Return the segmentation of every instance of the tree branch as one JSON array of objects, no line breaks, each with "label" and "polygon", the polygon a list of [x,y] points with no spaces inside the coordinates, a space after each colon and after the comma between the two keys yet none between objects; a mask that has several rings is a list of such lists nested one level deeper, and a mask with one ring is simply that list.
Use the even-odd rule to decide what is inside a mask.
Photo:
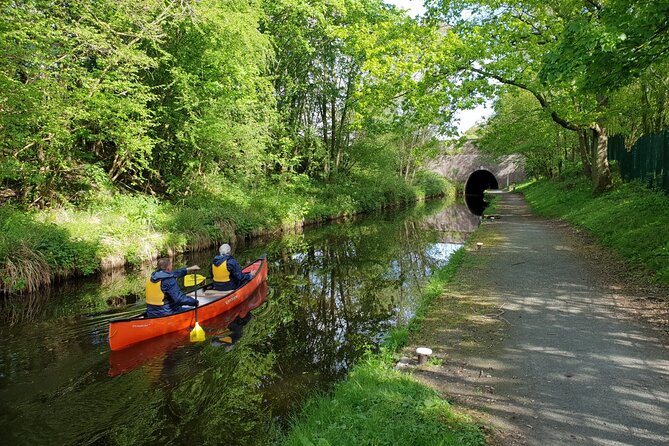
[{"label": "tree branch", "polygon": [[504,84],[515,86],[531,93],[539,102],[542,108],[550,112],[552,120],[564,128],[574,131],[580,131],[581,127],[559,116],[555,111],[551,110],[550,105],[544,95],[538,92],[526,85],[511,79],[508,79],[498,75],[473,67],[468,67],[467,70],[477,73],[485,77],[492,78]]}]

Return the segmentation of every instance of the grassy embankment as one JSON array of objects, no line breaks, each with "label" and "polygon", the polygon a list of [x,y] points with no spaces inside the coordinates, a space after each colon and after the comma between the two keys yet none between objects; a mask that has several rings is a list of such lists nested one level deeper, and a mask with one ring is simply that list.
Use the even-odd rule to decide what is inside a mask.
[{"label": "grassy embankment", "polygon": [[435,391],[419,383],[409,375],[393,369],[395,353],[406,344],[411,334],[419,330],[434,299],[441,295],[446,284],[462,262],[465,252],[461,250],[453,255],[448,265],[435,273],[423,294],[416,315],[407,326],[394,329],[389,335],[378,355],[369,354],[367,358],[353,367],[347,379],[336,385],[332,394],[314,397],[307,403],[290,431],[280,444],[287,446],[367,445],[374,444],[433,445],[485,445],[484,433],[469,417],[458,412],[446,401],[440,398]]},{"label": "grassy embankment", "polygon": [[517,189],[523,192],[535,212],[544,216],[561,218],[579,227],[587,229],[592,235],[604,245],[618,252],[628,261],[635,265],[641,266],[653,272],[659,281],[669,284],[669,197],[660,191],[651,190],[638,183],[619,184],[612,191],[596,197],[592,195],[590,183],[573,178],[560,181],[548,181],[544,180],[526,184]]},{"label": "grassy embankment", "polygon": [[76,275],[87,275],[127,264],[137,265],[163,254],[201,249],[223,240],[227,241],[299,227],[303,225],[410,202],[445,193],[453,195],[453,188],[434,176],[425,175],[413,187],[392,176],[364,175],[360,174],[337,183],[319,184],[306,180],[299,182],[266,185],[248,189],[239,185],[212,181],[203,186],[193,185],[193,193],[184,199],[168,201],[145,195],[131,195],[114,192],[99,192],[78,205],[40,211],[28,211],[7,206],[0,207],[0,291],[35,291],[58,278]]}]

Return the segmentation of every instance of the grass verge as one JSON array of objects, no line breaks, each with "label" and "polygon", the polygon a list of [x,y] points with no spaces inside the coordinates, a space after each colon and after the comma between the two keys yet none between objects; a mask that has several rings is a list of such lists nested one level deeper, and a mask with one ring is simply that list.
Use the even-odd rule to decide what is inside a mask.
[{"label": "grass verge", "polygon": [[304,408],[300,420],[282,444],[287,446],[386,445],[485,445],[484,438],[480,430],[468,417],[453,410],[449,403],[439,397],[435,391],[417,382],[410,376],[397,371],[380,358],[369,358],[354,367],[346,381],[339,384],[332,396],[312,399]]},{"label": "grass verge", "polygon": [[[462,251],[462,258],[456,274],[445,283],[445,292],[439,294],[432,304],[432,308],[419,329],[411,337],[411,346],[429,346],[433,351],[435,356],[450,361],[457,356],[472,356],[479,357],[497,351],[505,336],[505,326],[500,319],[492,317],[500,312],[499,304],[481,280],[490,264],[490,248],[504,242],[504,238],[494,225],[482,224],[469,240],[470,251]],[[475,250],[476,242],[482,242],[482,251]],[[404,353],[408,355],[414,349],[405,347]]]},{"label": "grass verge", "polygon": [[669,197],[660,191],[651,190],[639,183],[631,183],[621,184],[608,193],[597,196],[592,195],[589,183],[575,178],[559,181],[543,180],[526,184],[519,188],[524,194],[534,211],[539,215],[563,219],[579,227],[587,229],[602,244],[617,251],[628,261],[652,271],[658,281],[669,284],[669,214]]},{"label": "grass verge", "polygon": [[354,366],[347,379],[338,384],[331,395],[319,396],[310,399],[290,431],[280,444],[287,446],[381,445],[386,444],[421,445],[485,445],[485,434],[469,417],[456,411],[448,402],[440,398],[436,391],[418,382],[413,377],[393,369],[394,355],[422,325],[433,300],[439,296],[462,262],[465,254],[463,250],[458,250],[451,258],[448,264],[434,274],[422,296],[415,316],[407,326],[394,329],[387,338],[379,355],[368,354],[367,358]]}]

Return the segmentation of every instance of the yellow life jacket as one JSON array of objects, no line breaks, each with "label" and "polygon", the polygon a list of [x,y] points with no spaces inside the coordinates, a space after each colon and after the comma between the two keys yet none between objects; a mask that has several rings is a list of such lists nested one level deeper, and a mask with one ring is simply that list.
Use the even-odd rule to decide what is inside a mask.
[{"label": "yellow life jacket", "polygon": [[146,282],[146,303],[151,305],[155,305],[162,306],[164,303],[164,294],[161,289],[161,281],[156,282],[158,283],[153,283],[149,277]]},{"label": "yellow life jacket", "polygon": [[230,274],[227,268],[227,260],[217,266],[212,263],[212,268],[213,278],[214,282],[230,282]]}]

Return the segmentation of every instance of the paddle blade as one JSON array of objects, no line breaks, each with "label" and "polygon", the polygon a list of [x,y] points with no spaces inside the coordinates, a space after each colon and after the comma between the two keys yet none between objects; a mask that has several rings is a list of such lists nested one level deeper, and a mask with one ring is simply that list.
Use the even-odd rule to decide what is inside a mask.
[{"label": "paddle blade", "polygon": [[193,342],[201,342],[205,340],[205,332],[200,326],[198,322],[195,322],[195,327],[191,330],[190,335],[190,341]]},{"label": "paddle blade", "polygon": [[197,275],[193,274],[194,275],[188,275],[184,277],[184,286],[188,287],[193,286],[200,284],[206,280],[206,277],[201,275]]}]

